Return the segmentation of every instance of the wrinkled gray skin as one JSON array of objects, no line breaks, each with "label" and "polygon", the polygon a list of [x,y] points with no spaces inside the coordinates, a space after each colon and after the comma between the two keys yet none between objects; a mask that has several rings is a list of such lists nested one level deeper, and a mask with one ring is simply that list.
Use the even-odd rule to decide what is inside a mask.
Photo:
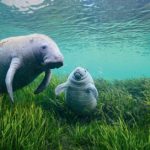
[{"label": "wrinkled gray skin", "polygon": [[63,92],[65,91],[65,93],[66,101],[69,107],[74,111],[80,114],[85,114],[90,112],[94,110],[97,105],[97,103],[98,93],[96,88],[94,84],[94,82],[91,76],[87,70],[83,68],[79,67],[77,67],[69,76],[67,81],[66,82],[61,84],[57,86],[55,90],[55,94],[58,95]]},{"label": "wrinkled gray skin", "polygon": [[13,103],[14,100],[13,97],[13,91],[14,91],[23,87],[27,85],[33,81],[37,76],[43,72],[45,72],[45,76],[43,80],[36,90],[35,89],[35,94],[42,92],[48,85],[50,81],[51,76],[51,72],[50,69],[57,68],[61,67],[63,64],[63,56],[59,50],[59,49],[54,41],[47,36],[42,34],[30,34],[32,35],[21,36],[8,38],[0,41],[0,93],[8,92],[9,96]]}]

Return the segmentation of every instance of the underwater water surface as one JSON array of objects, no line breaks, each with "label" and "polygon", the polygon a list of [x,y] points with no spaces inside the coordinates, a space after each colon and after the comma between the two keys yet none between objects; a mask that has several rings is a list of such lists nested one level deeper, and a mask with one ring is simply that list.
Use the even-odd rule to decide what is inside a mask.
[{"label": "underwater water surface", "polygon": [[144,77],[150,77],[150,0],[98,0],[25,0],[0,0],[0,39],[12,36],[22,35],[34,33],[40,33],[47,34],[55,40],[65,57],[65,63],[63,67],[54,71],[54,74],[64,75],[70,73],[75,67],[80,66],[86,67],[95,78],[116,79],[122,79]]}]

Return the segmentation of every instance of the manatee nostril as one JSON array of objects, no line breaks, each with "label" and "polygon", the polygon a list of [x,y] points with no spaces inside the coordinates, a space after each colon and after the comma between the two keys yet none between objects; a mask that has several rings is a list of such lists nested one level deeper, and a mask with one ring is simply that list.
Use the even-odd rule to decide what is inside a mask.
[{"label": "manatee nostril", "polygon": [[56,56],[54,56],[54,59],[57,60],[59,58]]},{"label": "manatee nostril", "polygon": [[63,57],[61,56],[54,56],[54,59],[58,61],[63,61]]}]

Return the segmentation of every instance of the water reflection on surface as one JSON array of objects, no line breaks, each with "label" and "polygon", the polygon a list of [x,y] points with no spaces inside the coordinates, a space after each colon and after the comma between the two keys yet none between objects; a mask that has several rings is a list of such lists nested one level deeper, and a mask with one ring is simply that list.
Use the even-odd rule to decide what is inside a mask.
[{"label": "water reflection on surface", "polygon": [[2,3],[10,7],[15,9],[15,8],[19,10],[17,11],[20,11],[25,12],[23,11],[30,13],[34,12],[31,10],[34,10],[45,7],[46,6],[48,5],[43,5],[44,1],[45,0],[1,0],[1,4]]},{"label": "water reflection on surface", "polygon": [[12,1],[8,0],[0,0],[0,38],[37,32],[47,34],[53,38],[58,44],[65,56],[65,66],[59,70],[59,74],[67,74],[77,66],[80,65],[87,68],[95,77],[102,77],[112,79],[120,79],[133,77],[150,76],[150,71],[148,66],[150,66],[150,25],[150,0],[108,0],[51,0],[25,0],[21,1],[17,0]]}]

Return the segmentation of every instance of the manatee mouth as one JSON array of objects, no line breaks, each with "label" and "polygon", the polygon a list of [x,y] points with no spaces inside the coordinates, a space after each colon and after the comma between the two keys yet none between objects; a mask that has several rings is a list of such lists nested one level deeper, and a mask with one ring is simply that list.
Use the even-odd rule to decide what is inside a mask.
[{"label": "manatee mouth", "polygon": [[62,66],[63,66],[63,62],[53,62],[49,64],[49,66],[51,69],[58,68]]},{"label": "manatee mouth", "polygon": [[74,78],[77,80],[82,80],[80,79],[84,76],[79,72],[75,72],[74,74]]},{"label": "manatee mouth", "polygon": [[51,69],[58,68],[59,68],[63,66],[63,62],[48,62],[43,65]]}]

